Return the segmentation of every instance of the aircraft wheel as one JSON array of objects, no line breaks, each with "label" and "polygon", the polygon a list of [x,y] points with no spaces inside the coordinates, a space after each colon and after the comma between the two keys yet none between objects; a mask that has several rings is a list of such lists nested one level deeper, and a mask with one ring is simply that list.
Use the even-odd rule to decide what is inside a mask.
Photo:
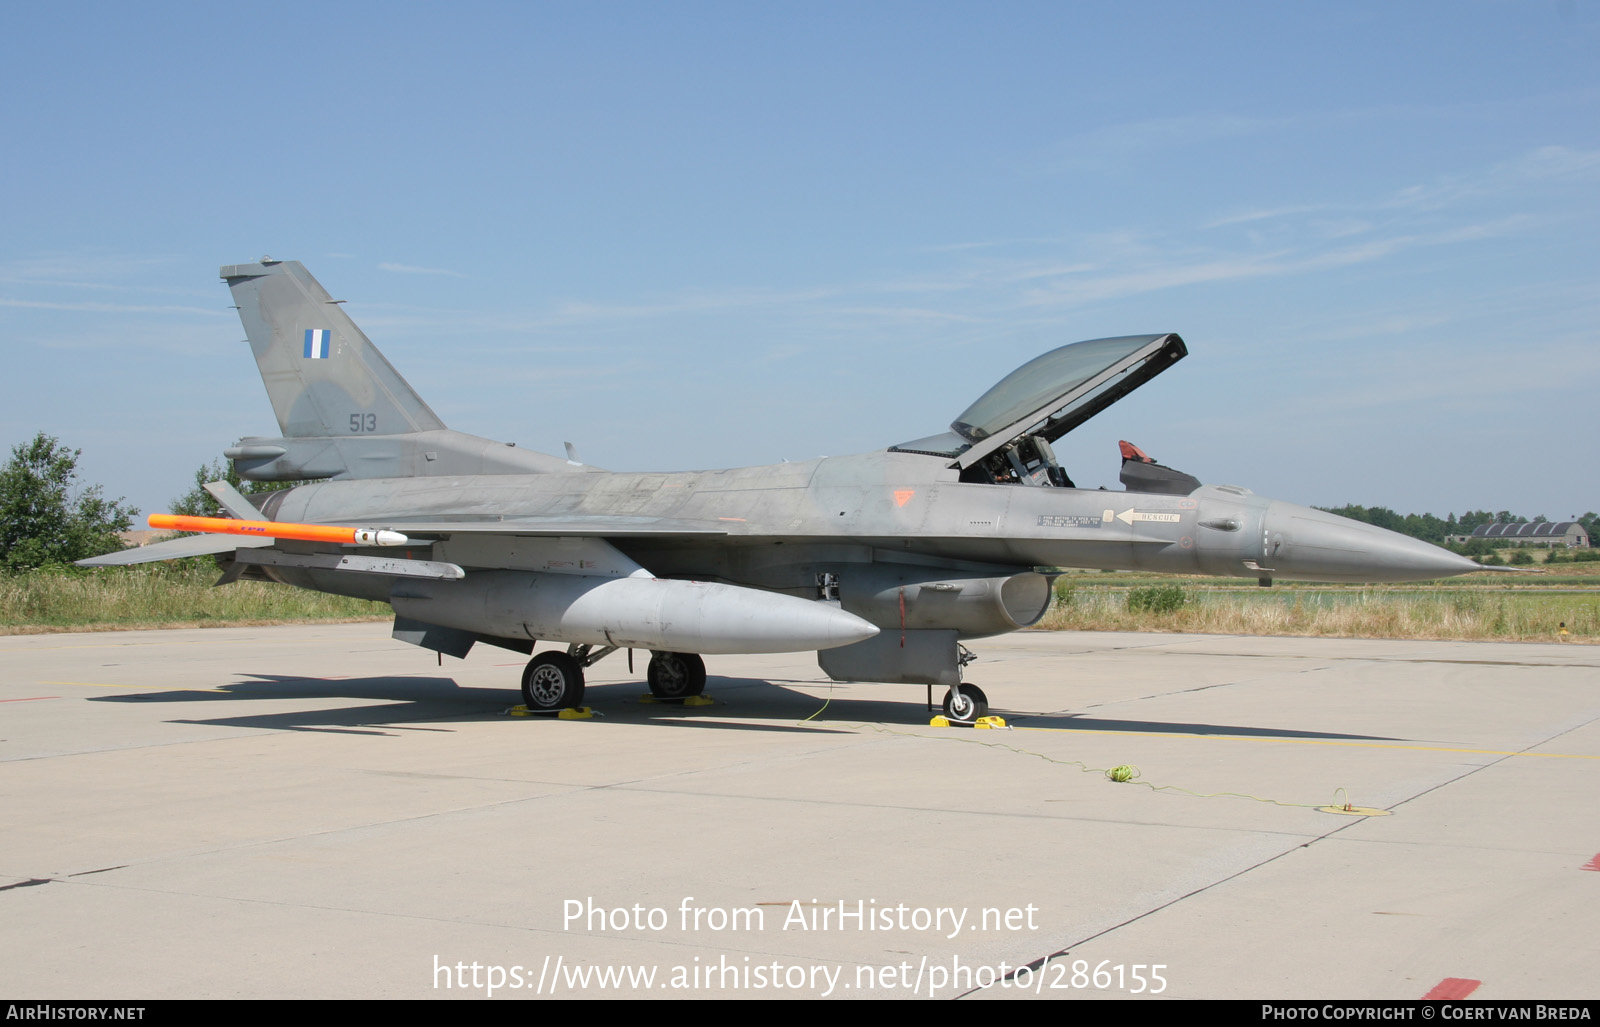
[{"label": "aircraft wheel", "polygon": [[584,677],[582,668],[573,658],[559,651],[547,651],[537,655],[527,664],[522,677],[522,691],[525,703],[529,710],[542,711],[554,711],[581,705],[584,691]]},{"label": "aircraft wheel", "polygon": [[702,694],[706,680],[706,671],[703,659],[698,654],[686,653],[654,652],[647,667],[647,679],[652,695],[665,699],[679,699]]},{"label": "aircraft wheel", "polygon": [[977,686],[969,684],[962,684],[947,693],[943,703],[944,715],[953,722],[971,724],[987,714],[988,708],[986,694]]}]

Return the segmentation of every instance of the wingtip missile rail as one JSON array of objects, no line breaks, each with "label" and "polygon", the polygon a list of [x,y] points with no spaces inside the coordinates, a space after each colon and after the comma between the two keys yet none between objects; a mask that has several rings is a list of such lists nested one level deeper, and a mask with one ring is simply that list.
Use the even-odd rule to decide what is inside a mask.
[{"label": "wingtip missile rail", "polygon": [[151,528],[205,533],[226,534],[360,545],[391,546],[406,545],[410,539],[402,533],[381,529],[285,522],[261,521],[165,514],[151,514],[148,519]]}]

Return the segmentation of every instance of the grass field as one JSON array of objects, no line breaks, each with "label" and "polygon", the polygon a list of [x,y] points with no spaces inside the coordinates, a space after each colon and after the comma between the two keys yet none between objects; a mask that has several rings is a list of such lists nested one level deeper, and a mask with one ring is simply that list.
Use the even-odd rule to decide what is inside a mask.
[{"label": "grass field", "polygon": [[213,589],[220,572],[209,558],[91,571],[45,571],[0,578],[0,633],[20,634],[72,630],[104,630],[264,624],[287,622],[335,622],[387,618],[392,615],[387,605],[311,592],[273,583],[243,581]]},{"label": "grass field", "polygon": [[[1267,589],[1245,580],[1161,577],[1156,575],[1073,573],[1058,579],[1056,603],[1039,627],[1060,630],[1125,630],[1267,635],[1583,642],[1600,643],[1600,571],[1585,573],[1592,564],[1515,575],[1487,572],[1436,582],[1387,586],[1279,584]],[[1168,591],[1166,602],[1140,602],[1154,590]]]},{"label": "grass field", "polygon": [[[1386,586],[1280,584],[1266,590],[1247,579],[1183,578],[1134,573],[1070,572],[1057,580],[1057,601],[1038,627],[1059,630],[1109,630],[1356,637],[1600,642],[1600,564],[1565,564],[1518,573],[1485,572],[1439,582]],[[214,589],[218,571],[209,559],[87,571],[67,570],[0,578],[0,633],[384,620],[393,615],[386,605],[305,591],[275,584],[243,581]],[[1166,598],[1151,603],[1152,590],[1162,591]]]}]

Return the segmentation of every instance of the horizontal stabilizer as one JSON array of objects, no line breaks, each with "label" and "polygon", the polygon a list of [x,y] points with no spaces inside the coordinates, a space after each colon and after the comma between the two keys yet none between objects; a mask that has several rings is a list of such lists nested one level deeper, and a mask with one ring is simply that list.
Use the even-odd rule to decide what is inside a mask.
[{"label": "horizontal stabilizer", "polygon": [[168,560],[233,552],[241,548],[260,548],[270,546],[276,541],[271,538],[203,534],[166,540],[78,561],[75,565],[88,567],[131,565]]},{"label": "horizontal stabilizer", "polygon": [[205,483],[203,487],[224,510],[232,517],[244,520],[258,519],[261,515],[259,509],[255,506],[226,480]]}]

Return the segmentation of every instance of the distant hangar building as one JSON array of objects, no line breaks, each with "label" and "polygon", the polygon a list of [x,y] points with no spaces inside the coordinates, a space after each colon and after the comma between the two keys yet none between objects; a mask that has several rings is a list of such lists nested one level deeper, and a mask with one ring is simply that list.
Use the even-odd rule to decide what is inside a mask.
[{"label": "distant hangar building", "polygon": [[1563,522],[1547,522],[1499,523],[1480,525],[1469,535],[1450,535],[1449,542],[1465,542],[1479,540],[1491,542],[1504,542],[1516,545],[1564,546],[1570,548],[1586,548],[1591,546],[1590,535],[1581,523],[1575,521]]}]

